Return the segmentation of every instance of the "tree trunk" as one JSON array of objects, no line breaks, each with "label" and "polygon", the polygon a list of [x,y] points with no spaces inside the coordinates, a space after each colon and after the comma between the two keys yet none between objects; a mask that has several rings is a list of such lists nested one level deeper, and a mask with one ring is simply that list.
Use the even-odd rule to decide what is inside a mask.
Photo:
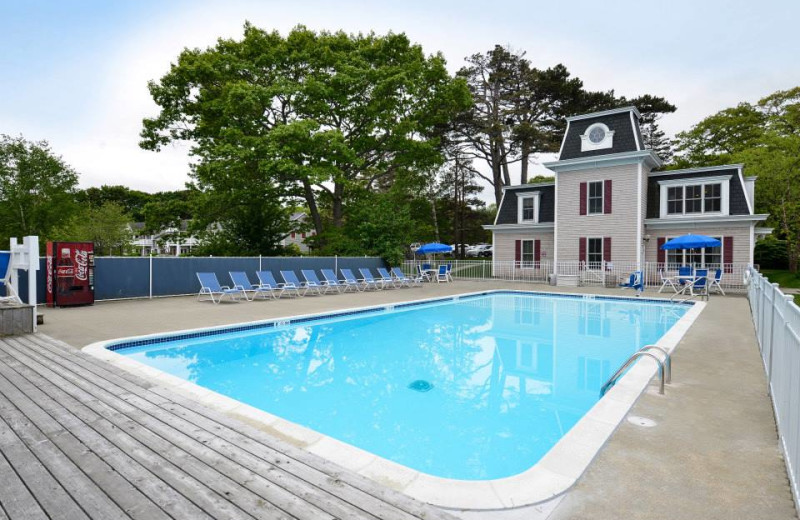
[{"label": "tree trunk", "polygon": [[343,224],[343,195],[344,189],[341,183],[335,183],[332,200],[332,209],[333,227],[341,228]]},{"label": "tree trunk", "polygon": [[527,143],[523,142],[521,148],[521,184],[526,184],[528,181],[528,172],[530,151],[530,147]]},{"label": "tree trunk", "polygon": [[435,238],[435,242],[440,242],[440,238],[438,225],[438,221],[436,207],[436,200],[435,195],[431,192],[431,199],[432,217],[434,226]]},{"label": "tree trunk", "polygon": [[307,178],[302,179],[304,195],[313,223],[316,235],[320,236],[323,230],[321,218],[318,207],[316,203],[315,194],[310,183]]}]

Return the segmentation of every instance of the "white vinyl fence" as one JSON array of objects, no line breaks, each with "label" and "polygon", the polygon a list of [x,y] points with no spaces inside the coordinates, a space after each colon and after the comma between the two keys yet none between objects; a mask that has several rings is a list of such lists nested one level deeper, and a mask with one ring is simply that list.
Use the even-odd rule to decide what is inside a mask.
[{"label": "white vinyl fence", "polygon": [[748,289],[748,295],[760,350],[768,380],[770,394],[772,399],[781,447],[782,447],[795,503],[800,510],[800,308],[793,301],[793,297],[782,293],[776,284],[772,284],[754,269],[749,269],[751,279]]},{"label": "white vinyl fence", "polygon": [[[576,261],[558,262],[556,266],[553,261],[495,261],[490,259],[462,260],[439,260],[429,261],[416,259],[407,261],[403,264],[403,271],[409,274],[416,273],[418,267],[429,263],[433,267],[443,264],[450,264],[452,278],[463,280],[502,280],[548,284],[556,267],[559,275],[571,277],[581,286],[601,286],[614,287],[629,280],[630,274],[637,270],[636,263],[622,263],[602,262],[595,265]],[[716,270],[720,271],[720,284],[725,292],[743,293],[747,290],[742,280],[749,266],[747,264],[704,265],[710,277],[714,277]],[[678,266],[649,262],[643,265],[645,287],[658,289],[662,284],[662,277],[675,277],[678,273]]]}]

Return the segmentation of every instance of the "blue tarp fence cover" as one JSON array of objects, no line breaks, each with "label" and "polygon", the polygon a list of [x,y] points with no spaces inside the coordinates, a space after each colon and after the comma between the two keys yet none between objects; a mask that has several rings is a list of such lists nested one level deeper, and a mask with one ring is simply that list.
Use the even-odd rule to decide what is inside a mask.
[{"label": "blue tarp fence cover", "polygon": [[[256,270],[269,270],[280,282],[279,270],[293,270],[302,281],[301,269],[313,269],[320,275],[319,271],[324,268],[337,269],[345,268],[356,269],[366,267],[374,271],[377,267],[385,267],[384,260],[374,257],[95,257],[95,300],[142,298],[190,294],[196,294],[200,288],[195,272],[215,272],[222,285],[231,285],[229,271],[245,271],[253,283],[258,281],[255,275]],[[37,274],[37,303],[45,303],[45,258],[40,258],[40,271]],[[20,277],[20,295],[27,295],[27,277]]]}]

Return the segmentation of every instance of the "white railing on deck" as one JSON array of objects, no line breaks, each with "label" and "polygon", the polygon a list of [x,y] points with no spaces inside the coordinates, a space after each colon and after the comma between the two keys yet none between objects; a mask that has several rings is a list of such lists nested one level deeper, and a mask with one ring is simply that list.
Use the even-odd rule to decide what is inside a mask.
[{"label": "white railing on deck", "polygon": [[751,280],[748,289],[748,295],[760,350],[766,372],[776,420],[780,442],[783,451],[795,504],[800,510],[800,308],[793,301],[793,296],[782,294],[777,284],[772,284],[754,269],[748,271]]},{"label": "white railing on deck", "polygon": [[[404,262],[403,269],[407,274],[415,273],[418,265],[429,264],[433,267],[443,264],[451,264],[451,274],[454,279],[469,280],[501,280],[549,284],[556,267],[558,274],[566,276],[577,276],[579,285],[586,286],[603,286],[612,287],[628,281],[630,276],[637,268],[636,263],[600,262],[596,264],[574,261],[559,262],[555,266],[552,261],[525,262],[515,261],[494,261],[490,259],[460,260],[437,260],[429,261],[416,259]],[[743,282],[744,273],[749,268],[748,264],[709,265],[702,267],[708,270],[709,277],[713,278],[716,270],[720,268],[721,276],[720,286],[727,292],[744,292],[746,288]],[[645,287],[658,289],[662,284],[661,271],[667,277],[675,277],[678,273],[678,266],[652,262],[643,264],[643,271]]]}]

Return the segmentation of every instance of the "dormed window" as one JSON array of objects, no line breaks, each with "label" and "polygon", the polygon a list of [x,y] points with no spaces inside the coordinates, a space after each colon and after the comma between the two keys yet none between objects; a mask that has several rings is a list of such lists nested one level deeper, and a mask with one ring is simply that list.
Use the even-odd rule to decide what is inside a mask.
[{"label": "dormed window", "polygon": [[730,175],[688,179],[688,178],[659,181],[660,191],[660,218],[667,218],[689,216],[704,214],[719,215],[729,215],[729,195]]},{"label": "dormed window", "polygon": [[598,122],[590,125],[581,136],[581,152],[587,151],[611,148],[613,147],[613,137],[615,132],[611,130],[603,123]]},{"label": "dormed window", "polygon": [[528,192],[517,193],[518,223],[539,223],[540,194],[539,190],[538,191]]}]

